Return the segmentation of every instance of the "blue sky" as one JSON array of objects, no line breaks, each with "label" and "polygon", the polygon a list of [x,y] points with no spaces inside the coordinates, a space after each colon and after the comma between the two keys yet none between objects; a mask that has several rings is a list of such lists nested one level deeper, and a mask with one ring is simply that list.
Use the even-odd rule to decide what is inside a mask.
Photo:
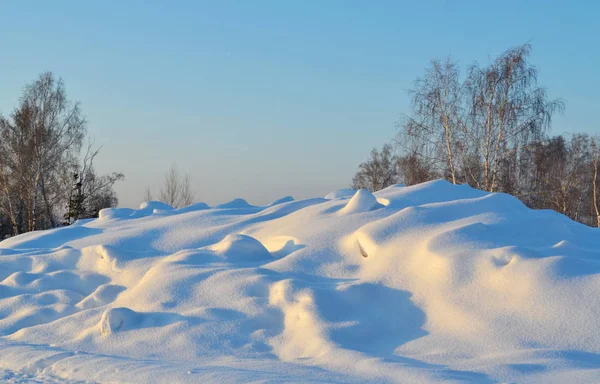
[{"label": "blue sky", "polygon": [[174,162],[184,172],[190,172],[198,200],[214,204],[240,196],[259,205],[288,194],[298,198],[323,194],[348,185],[353,174],[372,147],[378,147],[396,135],[395,123],[408,109],[407,89],[432,58],[450,55],[464,66],[476,60],[482,63],[508,48],[529,41],[533,46],[532,60],[540,70],[540,82],[548,87],[550,96],[563,98],[568,106],[565,113],[554,120],[553,132],[600,132],[596,111],[600,103],[600,21],[600,5],[594,1],[351,1],[331,0],[309,1],[53,1],[8,0],[0,3],[0,112],[7,115],[15,105],[23,86],[48,69],[64,79],[70,99],[81,101],[90,133],[103,148],[97,162],[99,171],[123,171],[127,179],[116,187],[122,206],[138,206],[148,185],[157,193],[165,170]]}]

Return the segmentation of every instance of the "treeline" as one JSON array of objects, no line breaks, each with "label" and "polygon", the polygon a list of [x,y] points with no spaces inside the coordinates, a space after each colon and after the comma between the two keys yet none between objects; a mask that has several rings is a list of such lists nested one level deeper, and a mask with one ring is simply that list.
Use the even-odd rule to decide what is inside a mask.
[{"label": "treeline", "polygon": [[548,137],[553,115],[565,109],[562,100],[550,100],[544,87],[538,85],[537,70],[529,61],[531,46],[524,45],[506,51],[486,66],[475,63],[469,66],[463,79],[458,64],[450,59],[434,60],[423,76],[417,79],[410,90],[411,102],[410,111],[399,124],[399,131],[394,143],[387,144],[380,150],[373,150],[369,159],[360,165],[352,183],[354,188],[365,188],[375,191],[395,183],[411,185],[442,177],[455,184],[467,184],[486,191],[511,193],[533,209],[553,209],[587,225],[600,226],[600,193],[598,171],[600,153],[598,137],[582,134]]},{"label": "treeline", "polygon": [[79,104],[68,101],[63,80],[55,78],[51,72],[40,74],[36,81],[26,86],[16,108],[6,117],[0,114],[0,239],[30,231],[67,225],[78,219],[96,217],[100,209],[117,206],[118,200],[113,188],[114,183],[123,179],[123,175],[117,172],[107,175],[98,175],[94,168],[94,160],[100,151],[87,136],[86,123]]}]

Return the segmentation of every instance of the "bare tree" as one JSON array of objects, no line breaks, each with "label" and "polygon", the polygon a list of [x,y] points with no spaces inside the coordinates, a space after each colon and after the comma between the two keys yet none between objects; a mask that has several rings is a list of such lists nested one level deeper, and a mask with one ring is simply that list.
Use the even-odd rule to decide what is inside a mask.
[{"label": "bare tree", "polygon": [[600,211],[599,206],[600,204],[599,199],[600,195],[599,191],[600,183],[598,179],[599,168],[600,158],[600,150],[599,146],[600,138],[598,137],[594,137],[591,142],[592,148],[592,163],[593,167],[592,190],[592,204],[596,218],[596,224],[600,229]]},{"label": "bare tree", "polygon": [[123,176],[117,173],[111,175],[97,176],[93,169],[93,158],[99,153],[89,148],[83,161],[83,168],[79,164],[79,158],[86,133],[86,122],[80,109],[79,103],[73,103],[68,100],[63,82],[48,72],[40,75],[36,81],[26,86],[18,105],[8,118],[0,117],[0,211],[5,212],[11,224],[10,235],[57,226],[62,215],[73,193],[74,174],[77,173],[77,185],[84,181],[84,190],[79,197],[88,196],[88,203],[95,199],[94,206],[115,205],[117,201],[112,186],[116,180],[120,180]]},{"label": "bare tree", "polygon": [[461,104],[462,96],[462,87],[459,81],[459,73],[456,63],[449,58],[443,61],[433,60],[430,67],[426,71],[424,77],[417,79],[409,93],[411,97],[411,115],[406,117],[398,144],[411,143],[411,151],[415,151],[430,164],[435,164],[440,174],[448,172],[449,180],[456,185],[458,177],[456,166],[456,153],[463,124]]},{"label": "bare tree", "polygon": [[370,159],[361,164],[353,180],[353,187],[377,190],[398,181],[409,185],[443,177],[454,183],[467,183],[477,188],[492,192],[501,191],[515,195],[531,208],[556,210],[579,222],[600,227],[600,139],[581,134],[548,138],[546,134],[550,127],[553,115],[565,109],[561,99],[549,100],[545,88],[538,85],[538,71],[529,61],[531,47],[526,44],[506,51],[486,66],[473,65],[469,67],[465,80],[461,82],[457,65],[448,59],[444,61],[434,60],[422,78],[418,78],[410,91],[411,110],[402,123],[396,141],[400,154],[394,156],[389,145],[384,146],[383,151],[372,150]]},{"label": "bare tree", "polygon": [[146,187],[144,195],[144,200],[145,202],[152,201],[153,199],[152,193],[150,187]]},{"label": "bare tree", "polygon": [[124,179],[124,174],[117,172],[113,172],[112,174],[102,175],[97,174],[94,167],[94,160],[100,151],[101,147],[94,148],[94,140],[89,140],[81,165],[77,164],[73,166],[71,174],[63,179],[66,187],[69,191],[68,197],[67,210],[64,216],[65,220],[65,224],[69,224],[79,219],[97,217],[100,210],[106,208],[118,206],[118,199],[113,187],[116,182]]},{"label": "bare tree", "polygon": [[424,160],[415,153],[410,154],[405,156],[399,157],[397,161],[398,171],[398,180],[408,186],[417,184],[434,179],[436,176],[434,172]]},{"label": "bare tree", "polygon": [[582,134],[576,134],[565,140],[561,135],[557,138],[561,143],[562,154],[556,151],[551,154],[552,158],[559,160],[554,162],[549,174],[549,182],[544,191],[550,199],[551,204],[551,208],[568,216],[575,220],[579,220],[584,212],[589,206],[583,203],[587,196],[586,189],[589,184],[585,182],[588,177],[588,166],[590,158],[589,145],[589,136]]},{"label": "bare tree", "polygon": [[160,199],[161,201],[170,205],[175,208],[177,208],[190,205],[193,202],[194,196],[190,186],[190,175],[186,174],[182,176],[179,172],[176,165],[174,163],[169,170],[165,174],[164,184],[160,191]]},{"label": "bare tree", "polygon": [[483,176],[482,189],[489,191],[496,191],[499,165],[511,153],[515,153],[518,146],[527,144],[535,140],[540,140],[550,125],[553,113],[563,110],[565,104],[560,100],[548,100],[545,88],[537,86],[537,69],[528,62],[531,49],[530,45],[526,44],[509,50],[502,54],[487,67],[480,67],[476,64],[471,65],[465,87],[470,100],[471,118],[471,136],[477,144],[483,165]]},{"label": "bare tree", "polygon": [[352,187],[356,189],[364,188],[373,192],[384,188],[397,182],[398,169],[397,168],[397,159],[393,154],[392,146],[386,143],[380,151],[373,149],[368,160],[360,164],[359,169],[352,181]]},{"label": "bare tree", "polygon": [[40,228],[39,220],[43,214],[46,220],[55,225],[53,207],[50,203],[54,195],[63,195],[64,191],[54,190],[50,186],[56,186],[60,169],[71,164],[79,151],[86,131],[85,122],[78,103],[69,103],[62,80],[56,80],[50,72],[43,74],[33,83],[25,87],[24,93],[18,106],[8,119],[0,116],[0,186],[13,229],[13,234]]},{"label": "bare tree", "polygon": [[97,217],[100,210],[105,208],[116,207],[118,204],[118,199],[113,187],[116,182],[124,180],[124,175],[119,172],[114,172],[110,174],[100,175],[97,174],[94,167],[94,160],[100,151],[101,147],[93,149],[94,140],[90,140],[82,164],[80,174],[80,182],[82,185],[82,189],[84,200],[84,213],[85,217]]}]

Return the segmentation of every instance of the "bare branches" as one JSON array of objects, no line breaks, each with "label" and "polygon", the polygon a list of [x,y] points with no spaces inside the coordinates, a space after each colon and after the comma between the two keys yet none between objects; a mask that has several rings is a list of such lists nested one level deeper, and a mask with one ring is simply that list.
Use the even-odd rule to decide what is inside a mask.
[{"label": "bare branches", "polygon": [[51,208],[39,209],[50,201],[49,195],[62,193],[59,190],[49,191],[49,186],[53,184],[62,167],[66,166],[79,150],[86,131],[85,122],[78,104],[69,104],[62,80],[56,80],[51,73],[44,73],[34,82],[25,87],[19,106],[14,110],[9,119],[0,118],[0,131],[2,138],[0,149],[0,158],[2,162],[2,182],[3,198],[7,203],[14,233],[38,229],[46,226],[41,224],[40,220],[50,223],[55,222]]},{"label": "bare branches", "polygon": [[153,200],[153,196],[150,187],[146,187],[144,195],[144,201],[147,202],[151,201]]},{"label": "bare branches", "polygon": [[511,148],[541,139],[551,123],[552,114],[564,110],[564,103],[560,100],[548,100],[545,88],[537,86],[537,69],[527,62],[531,51],[530,45],[527,44],[507,50],[486,67],[480,67],[476,64],[470,67],[465,87],[471,110],[473,130],[480,130],[480,139],[477,143],[482,157],[484,171],[483,178],[483,189],[490,191],[496,191],[499,164],[507,155]]},{"label": "bare branches", "polygon": [[190,175],[186,174],[182,176],[179,172],[176,165],[174,163],[169,170],[165,174],[164,183],[160,191],[160,200],[165,203],[175,208],[187,206],[193,202],[194,196],[190,184]]},{"label": "bare branches", "polygon": [[407,153],[417,155],[439,173],[453,183],[465,182],[488,191],[497,191],[501,182],[506,186],[510,181],[505,174],[500,174],[500,168],[519,153],[516,148],[542,139],[551,122],[552,115],[565,109],[562,100],[548,100],[546,90],[537,85],[537,69],[528,62],[531,47],[526,44],[506,51],[485,67],[476,63],[468,67],[466,78],[462,82],[457,64],[450,59],[433,60],[423,77],[417,79],[409,93],[411,97],[411,113],[406,117],[397,141]]},{"label": "bare branches", "polygon": [[[433,60],[430,67],[425,71],[425,76],[416,80],[413,87],[409,92],[411,97],[412,115],[406,119],[402,133],[404,137],[400,142],[411,142],[413,150],[417,149],[420,153],[425,154],[430,160],[437,159],[443,159],[443,168],[448,169],[450,180],[455,184],[457,183],[456,160],[457,142],[459,138],[463,119],[461,102],[462,96],[462,87],[459,82],[459,73],[456,63],[447,58],[445,61]],[[437,168],[442,168],[439,163]]]},{"label": "bare branches", "polygon": [[[532,46],[525,44],[506,51],[486,65],[473,64],[468,67],[465,78],[461,81],[459,67],[451,60],[433,60],[422,77],[418,77],[409,93],[411,100],[411,109],[400,124],[396,142],[399,153],[385,153],[395,164],[395,179],[408,185],[442,177],[454,183],[467,183],[471,186],[491,192],[500,191],[515,195],[531,208],[553,209],[585,224],[600,226],[600,158],[599,139],[580,134],[550,138],[546,137],[554,115],[564,110],[564,101],[549,99],[546,89],[538,84],[538,71],[529,61]],[[353,181],[354,186],[380,189],[382,154],[374,149],[369,160],[361,165]]]},{"label": "bare branches", "polygon": [[368,160],[360,164],[359,170],[352,180],[352,187],[356,189],[364,188],[373,192],[384,188],[397,182],[397,158],[393,155],[391,145],[385,144],[380,153],[377,149],[373,149]]},{"label": "bare branches", "polygon": [[[38,79],[25,87],[17,107],[7,119],[0,116],[0,204],[8,215],[12,224],[12,234],[55,226],[57,222],[56,218],[61,216],[72,190],[70,185],[73,173],[89,175],[93,174],[93,158],[98,154],[99,148],[91,152],[91,143],[86,154],[82,170],[78,165],[78,159],[86,133],[86,121],[82,114],[79,103],[71,103],[67,97],[63,81],[54,77],[52,73],[47,72],[40,75]],[[100,190],[107,187],[111,181],[120,179],[122,175],[115,174],[110,176],[96,187]]]}]

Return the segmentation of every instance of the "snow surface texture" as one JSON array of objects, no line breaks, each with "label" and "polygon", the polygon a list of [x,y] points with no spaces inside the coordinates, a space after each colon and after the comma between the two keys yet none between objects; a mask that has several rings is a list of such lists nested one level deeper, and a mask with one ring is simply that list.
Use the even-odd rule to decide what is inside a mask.
[{"label": "snow surface texture", "polygon": [[240,199],[212,208],[200,203],[176,210],[157,202],[144,203],[139,210],[111,209],[102,211],[99,219],[82,221],[66,228],[30,233],[0,242],[0,379],[10,382],[71,382],[186,383],[280,382],[525,383],[600,383],[600,231],[574,222],[552,211],[530,211],[515,198],[436,181],[411,187],[393,186],[378,192],[341,190],[322,198],[295,201],[288,197],[266,207],[255,207]]}]

